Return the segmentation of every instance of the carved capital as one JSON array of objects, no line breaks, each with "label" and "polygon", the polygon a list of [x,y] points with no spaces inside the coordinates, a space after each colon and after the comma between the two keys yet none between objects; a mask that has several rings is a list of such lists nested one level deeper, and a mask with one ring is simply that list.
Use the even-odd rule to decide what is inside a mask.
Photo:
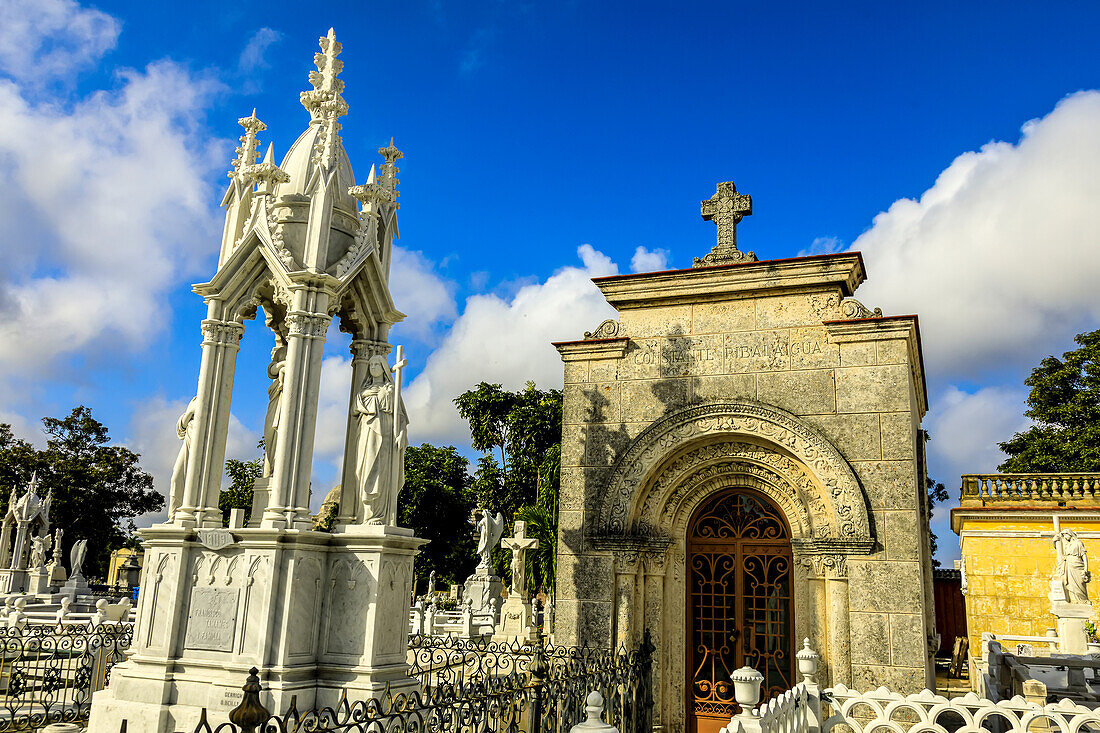
[{"label": "carved capital", "polygon": [[244,328],[242,324],[232,321],[226,321],[206,319],[201,322],[204,344],[224,345],[237,346],[244,332]]},{"label": "carved capital", "polygon": [[317,339],[324,339],[332,317],[323,314],[300,312],[292,312],[285,317],[290,336],[295,337]]},{"label": "carved capital", "polygon": [[387,356],[390,352],[392,347],[388,342],[365,339],[353,339],[350,346],[350,350],[353,356],[353,360],[367,360],[376,355]]}]

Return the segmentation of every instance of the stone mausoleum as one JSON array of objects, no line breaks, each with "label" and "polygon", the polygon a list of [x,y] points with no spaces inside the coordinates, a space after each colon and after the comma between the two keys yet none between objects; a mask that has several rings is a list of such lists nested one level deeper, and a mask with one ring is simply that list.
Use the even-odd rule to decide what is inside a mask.
[{"label": "stone mausoleum", "polygon": [[869,689],[882,684],[905,694],[934,684],[929,644],[934,628],[921,418],[928,408],[916,315],[885,316],[851,297],[867,275],[859,252],[763,261],[737,247],[736,226],[752,209],[751,199],[726,181],[702,207],[702,215],[717,224],[717,245],[689,269],[596,278],[595,283],[619,314],[579,340],[556,344],[564,363],[564,405],[557,586],[557,641],[564,644],[636,642],[648,629],[656,646],[655,722],[670,730],[717,731],[736,711],[730,673],[746,664],[765,674],[765,698],[794,684],[795,654],[805,636],[822,655],[825,682]]}]

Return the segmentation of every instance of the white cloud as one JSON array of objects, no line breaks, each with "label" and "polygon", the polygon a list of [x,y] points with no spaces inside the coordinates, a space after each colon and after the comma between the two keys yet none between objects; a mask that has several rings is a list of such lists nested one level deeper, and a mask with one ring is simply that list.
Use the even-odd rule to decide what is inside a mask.
[{"label": "white cloud", "polygon": [[457,307],[454,294],[455,285],[438,274],[434,265],[421,252],[407,250],[394,246],[390,277],[390,291],[394,294],[396,307],[408,317],[398,325],[400,334],[406,334],[423,341],[429,340],[434,328],[441,323],[453,320],[457,315]]},{"label": "white cloud", "polygon": [[968,375],[990,367],[1031,366],[1046,354],[1063,351],[1077,331],[1094,327],[1100,316],[1100,300],[1096,296],[1096,284],[1100,279],[1100,228],[1095,225],[1100,193],[1100,91],[1086,91],[1065,98],[1046,117],[1026,123],[1018,143],[993,142],[957,157],[918,201],[903,198],[875,218],[873,227],[854,242],[851,249],[863,251],[870,279],[857,294],[869,307],[882,306],[887,313],[919,313],[928,368],[934,373]]},{"label": "white cloud", "polygon": [[985,387],[969,394],[955,386],[949,386],[932,401],[932,408],[924,420],[924,428],[932,435],[928,445],[930,474],[950,489],[958,488],[960,476],[964,473],[993,472],[1005,458],[997,444],[1008,440],[1015,433],[1026,428],[1031,423],[1023,416],[1027,394],[1026,390],[995,386]]},{"label": "white cloud", "polygon": [[543,387],[561,387],[563,368],[551,341],[575,339],[615,313],[591,281],[593,277],[616,274],[619,268],[611,259],[586,244],[577,249],[583,265],[562,268],[543,282],[523,286],[511,297],[505,298],[492,294],[479,294],[467,299],[465,308],[441,343],[429,357],[424,369],[409,385],[405,397],[410,414],[410,440],[415,443],[426,441],[463,443],[469,439],[467,426],[458,415],[452,401],[457,395],[483,381],[498,383],[509,389],[521,389],[528,379]]},{"label": "white cloud", "polygon": [[73,72],[96,61],[105,53],[115,47],[120,30],[120,23],[111,16],[93,8],[84,8],[72,0],[1,0],[0,8],[0,70],[14,78],[35,84],[63,76],[71,76]]},{"label": "white cloud", "polygon": [[270,63],[266,60],[265,55],[270,46],[282,39],[283,33],[268,27],[260,27],[248,41],[239,58],[239,69],[246,72],[269,67]]},{"label": "white cloud", "polygon": [[657,249],[649,250],[643,246],[637,246],[631,260],[631,270],[636,273],[641,272],[647,272],[660,271],[668,269],[668,261],[670,254],[669,250],[665,249]]},{"label": "white cloud", "polygon": [[837,237],[833,236],[821,236],[814,239],[809,248],[798,251],[798,257],[833,253],[841,251],[844,247],[844,243]]},{"label": "white cloud", "polygon": [[212,80],[197,78],[172,62],[160,61],[141,71],[120,71],[121,89],[95,92],[69,108],[29,100],[22,86],[0,79],[0,176],[8,185],[0,206],[0,215],[12,236],[0,238],[0,252],[10,264],[0,287],[0,375],[39,375],[65,355],[105,353],[109,348],[143,348],[163,325],[168,315],[163,296],[210,254],[219,231],[215,207],[217,194],[206,181],[224,156],[201,127],[201,114],[219,85]]},{"label": "white cloud", "polygon": [[[130,437],[120,442],[141,455],[140,466],[154,477],[154,487],[167,499],[173,467],[182,444],[176,433],[176,422],[187,406],[189,399],[169,400],[162,396],[155,396],[136,405],[132,413],[128,432]],[[246,428],[236,416],[231,414],[226,449],[226,457],[247,460],[257,457],[259,451],[255,446],[256,438],[254,433]],[[148,514],[136,520],[139,527],[165,520],[167,510],[158,513]]]}]

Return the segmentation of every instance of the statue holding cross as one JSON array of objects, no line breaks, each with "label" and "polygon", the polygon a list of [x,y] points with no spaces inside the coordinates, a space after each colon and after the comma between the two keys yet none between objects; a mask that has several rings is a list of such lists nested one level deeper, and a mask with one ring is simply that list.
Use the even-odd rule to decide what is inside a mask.
[{"label": "statue holding cross", "polygon": [[517,520],[514,524],[514,537],[502,539],[502,545],[512,551],[512,582],[510,594],[522,598],[526,598],[526,551],[538,549],[539,543],[537,539],[527,537],[525,532],[526,522]]},{"label": "statue holding cross", "polygon": [[738,193],[733,181],[718,183],[716,192],[711,198],[701,202],[701,215],[704,220],[713,221],[717,228],[717,241],[715,247],[704,258],[695,258],[693,267],[701,267],[757,260],[755,253],[738,251],[736,240],[736,227],[744,217],[753,214],[751,196]]}]

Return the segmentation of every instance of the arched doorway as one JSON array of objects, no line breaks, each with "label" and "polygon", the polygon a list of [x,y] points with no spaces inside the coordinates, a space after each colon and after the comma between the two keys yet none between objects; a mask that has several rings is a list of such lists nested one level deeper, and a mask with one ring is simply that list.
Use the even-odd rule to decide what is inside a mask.
[{"label": "arched doorway", "polygon": [[737,487],[714,495],[701,504],[689,521],[687,539],[687,623],[690,636],[687,694],[689,733],[713,733],[728,723],[736,709],[731,673],[748,664],[764,674],[763,699],[790,688],[794,678],[791,533],[783,512],[762,494]]}]

